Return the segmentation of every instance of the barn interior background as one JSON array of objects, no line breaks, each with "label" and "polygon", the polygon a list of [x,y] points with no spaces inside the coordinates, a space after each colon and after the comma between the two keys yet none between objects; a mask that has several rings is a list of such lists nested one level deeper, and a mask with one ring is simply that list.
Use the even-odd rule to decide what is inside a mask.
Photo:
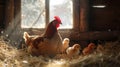
[{"label": "barn interior background", "polygon": [[[119,41],[120,37],[120,7],[119,0],[93,0],[71,0],[72,2],[72,18],[66,15],[64,16],[67,16],[67,19],[70,18],[70,20],[67,20],[64,18],[61,19],[65,19],[64,23],[69,22],[73,25],[71,29],[71,27],[69,28],[59,29],[59,31],[63,38],[67,37],[70,38],[71,42],[70,45],[74,44],[75,43],[79,43],[82,47],[82,49],[88,45],[88,43],[93,42],[96,44],[101,44],[106,48],[104,52],[106,53],[110,53],[112,54],[108,54],[107,57],[100,54],[101,55],[91,55],[85,59],[84,60],[80,58],[79,57],[79,60],[72,61],[76,63],[70,63],[68,64],[63,62],[68,62],[63,60],[58,62],[60,62],[64,65],[69,67],[70,66],[75,66],[79,65],[88,66],[90,65],[102,67],[106,64],[106,66],[112,65],[113,64],[119,67],[120,65],[119,61],[118,60],[120,59],[119,50],[120,45]],[[24,58],[28,57],[28,56],[28,54],[25,55],[23,51],[21,50],[16,49],[18,48],[22,48],[22,43],[24,46],[24,41],[22,37],[23,37],[23,32],[26,31],[33,35],[35,35],[42,34],[44,30],[44,27],[40,28],[35,28],[38,22],[41,21],[45,26],[50,20],[52,12],[50,8],[50,0],[43,0],[45,1],[41,3],[36,5],[36,8],[39,8],[36,11],[36,13],[31,11],[33,14],[38,16],[38,17],[30,18],[28,20],[36,19],[37,20],[30,21],[27,23],[33,24],[33,27],[25,28],[21,26],[21,25],[23,21],[27,22],[26,21],[22,19],[24,19],[24,16],[22,12],[23,9],[20,7],[26,6],[21,2],[31,4],[29,1],[37,3],[37,1],[44,1],[42,0],[0,0],[0,34],[1,38],[0,49],[1,47],[0,56],[0,64],[8,66],[9,65],[13,66],[9,63],[13,63],[17,65],[21,65],[21,64],[25,67],[27,67],[24,65],[31,65],[35,63],[39,66],[39,65],[43,65],[49,63],[47,59],[39,57],[40,58],[38,61],[36,57],[32,57],[32,58],[29,56],[31,59],[28,60],[28,58],[23,60],[20,60],[20,56],[22,55],[23,59]],[[31,10],[34,8],[34,7],[28,5],[25,9],[31,7]],[[38,11],[43,7],[45,8],[43,9],[42,9],[40,13]],[[19,52],[21,51],[21,53],[22,54],[20,54],[16,55],[17,52]],[[56,63],[59,61],[53,61],[55,62],[49,61],[52,63]],[[37,5],[41,5],[42,3],[46,3],[42,6],[38,6]],[[4,50],[1,49],[4,49],[9,53],[4,53]],[[12,61],[13,56],[13,54],[15,58],[17,56],[14,61],[13,59]],[[28,63],[27,61],[32,61],[35,60],[34,62],[30,62]],[[59,7],[59,9],[65,6],[62,5],[62,7]],[[69,9],[67,13],[69,13],[70,10]],[[62,15],[67,14],[64,12],[61,13],[65,13]],[[29,14],[25,14],[31,16],[33,16]],[[72,19],[73,22],[69,21]],[[39,18],[39,13],[40,14],[41,14]],[[95,59],[92,58],[96,57]],[[105,47],[107,46],[109,46],[109,47]],[[6,50],[7,47],[8,50]],[[7,58],[10,57],[10,59]],[[46,61],[42,61],[44,60],[46,60]],[[92,62],[89,61],[93,60],[92,61]],[[68,1],[70,0],[65,0]],[[44,23],[45,20],[45,25]],[[4,55],[5,57],[2,56]],[[102,59],[105,58],[107,59]],[[112,64],[107,64],[110,63]],[[55,64],[50,64],[53,65]],[[43,10],[43,14],[42,12]],[[35,25],[34,23],[35,21]],[[10,49],[10,53],[9,51]]]}]

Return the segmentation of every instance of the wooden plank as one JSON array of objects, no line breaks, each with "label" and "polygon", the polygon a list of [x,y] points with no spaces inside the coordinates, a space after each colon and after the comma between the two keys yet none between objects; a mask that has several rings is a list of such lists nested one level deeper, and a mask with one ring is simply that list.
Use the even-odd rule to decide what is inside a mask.
[{"label": "wooden plank", "polygon": [[79,31],[79,26],[80,18],[79,20],[80,16],[80,10],[79,6],[80,8],[80,4],[79,0],[73,0],[73,26],[74,30]]},{"label": "wooden plank", "polygon": [[12,27],[13,29],[13,26],[12,22],[13,24],[14,14],[14,0],[6,0],[5,5],[5,17],[4,21],[7,29],[8,26],[12,26],[10,28]]},{"label": "wooden plank", "polygon": [[46,27],[49,22],[49,16],[50,16],[49,12],[49,8],[50,4],[49,6],[49,0],[45,0],[45,9],[46,15],[45,13],[46,17],[45,16],[46,20],[46,25],[45,25]]},{"label": "wooden plank", "polygon": [[5,4],[5,0],[0,0],[0,5],[4,5]]},{"label": "wooden plank", "polygon": [[[80,0],[80,8],[79,6],[80,10],[80,22],[78,23],[80,23],[78,28],[80,29],[80,32],[87,32],[88,30],[88,12],[89,8],[87,7],[89,6],[88,3],[89,5],[88,0]],[[82,44],[80,44],[84,46],[82,47],[86,47],[87,45],[87,41],[81,41]],[[76,36],[78,37],[80,36]],[[78,39],[79,39],[80,38],[78,38]],[[86,44],[85,45],[85,43],[86,43]]]},{"label": "wooden plank", "polygon": [[87,0],[80,0],[80,24],[79,29],[80,27],[80,32],[87,32],[88,30],[88,19],[89,7],[88,8],[89,4],[89,1]]},{"label": "wooden plank", "polygon": [[116,30],[120,30],[120,9],[119,5],[120,7],[119,1],[120,3],[120,0],[112,1],[114,0],[109,1],[109,2],[106,0],[91,0],[91,2],[92,2],[90,6],[97,5],[101,5],[99,4],[104,5],[105,5],[105,8],[99,8],[91,7],[90,11],[91,9],[90,15],[91,13],[90,20],[90,24],[89,22],[90,30],[93,31],[105,31],[112,30],[112,31]]},{"label": "wooden plank", "polygon": [[3,8],[0,7],[1,11],[0,12],[0,30],[2,28],[3,30],[4,26],[3,22],[4,18],[4,13]]},{"label": "wooden plank", "polygon": [[69,37],[72,39],[81,40],[85,41],[86,39],[86,41],[89,40],[117,40],[120,36],[120,31],[110,31],[112,32],[104,31],[100,31],[96,32],[87,32],[81,33],[77,34],[79,33],[73,34],[74,36]]},{"label": "wooden plank", "polygon": [[0,0],[0,29],[3,29],[4,27],[4,22],[3,24],[4,18],[4,7],[5,9],[4,1],[2,1]]}]

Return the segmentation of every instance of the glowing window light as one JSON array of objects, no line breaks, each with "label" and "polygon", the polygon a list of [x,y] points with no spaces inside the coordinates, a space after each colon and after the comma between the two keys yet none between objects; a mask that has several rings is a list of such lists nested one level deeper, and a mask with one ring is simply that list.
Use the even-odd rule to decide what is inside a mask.
[{"label": "glowing window light", "polygon": [[[21,13],[22,11],[21,19],[22,17],[21,26],[23,28],[45,28],[46,23],[45,16],[46,12],[45,11],[45,1],[47,0],[21,0]],[[50,11],[49,12],[50,16],[50,20],[51,22],[54,18],[52,17],[57,16],[59,16],[60,17],[62,21],[62,25],[60,27],[61,29],[65,29],[63,28],[68,29],[73,28],[73,4],[72,0],[50,0],[49,3],[50,3],[49,7]],[[41,14],[40,18],[39,16],[40,14]],[[39,19],[37,18],[39,17]],[[36,21],[37,19],[37,23]]]},{"label": "glowing window light", "polygon": [[54,19],[52,18],[56,15],[60,17],[62,21],[62,26],[61,24],[60,29],[69,29],[73,28],[73,4],[72,0],[50,0],[50,7],[49,5],[50,11],[49,10],[50,16],[50,21]]},{"label": "glowing window light", "polygon": [[107,6],[103,5],[95,5],[91,7],[98,8],[105,8]]},{"label": "glowing window light", "polygon": [[45,26],[45,0],[21,0],[21,10],[22,14],[21,19],[22,17],[21,26],[23,28],[44,28]]}]

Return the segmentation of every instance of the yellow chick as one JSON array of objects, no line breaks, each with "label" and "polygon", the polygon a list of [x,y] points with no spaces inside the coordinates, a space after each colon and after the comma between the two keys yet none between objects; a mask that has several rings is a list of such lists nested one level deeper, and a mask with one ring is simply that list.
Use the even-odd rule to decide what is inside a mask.
[{"label": "yellow chick", "polygon": [[104,51],[104,47],[100,44],[98,44],[96,51],[99,53],[103,51]]},{"label": "yellow chick", "polygon": [[63,44],[62,47],[62,53],[65,53],[66,50],[69,46],[69,42],[70,42],[69,38],[65,38],[62,43]]},{"label": "yellow chick", "polygon": [[70,57],[71,58],[79,55],[81,47],[79,44],[75,44],[71,47],[67,48],[66,52],[69,58]]}]

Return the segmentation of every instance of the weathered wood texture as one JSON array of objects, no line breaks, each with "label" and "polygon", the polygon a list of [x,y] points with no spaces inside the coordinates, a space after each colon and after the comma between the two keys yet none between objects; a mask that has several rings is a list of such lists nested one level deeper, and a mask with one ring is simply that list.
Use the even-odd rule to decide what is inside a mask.
[{"label": "weathered wood texture", "polygon": [[11,28],[15,28],[13,27],[14,21],[14,0],[6,0],[5,3],[5,12],[4,13],[5,17],[4,18],[5,28],[10,27]]},{"label": "weathered wood texture", "polygon": [[79,30],[80,18],[80,7],[79,9],[80,5],[80,0],[73,0],[73,21],[74,23],[73,24],[74,30],[79,31],[80,29]]},{"label": "weathered wood texture", "polygon": [[79,6],[80,10],[80,24],[79,29],[80,27],[80,32],[87,32],[88,30],[88,20],[89,8],[89,1],[87,0],[80,0],[80,8]]},{"label": "weathered wood texture", "polygon": [[4,8],[5,4],[5,1],[4,0],[0,0],[0,28],[1,30],[4,26],[2,25],[4,25],[3,20],[4,22],[4,15],[5,17],[4,13],[4,10],[5,6]]},{"label": "weathered wood texture", "polygon": [[[105,31],[100,31],[96,32],[87,32],[81,33],[78,35],[77,36],[75,39],[81,40],[85,41],[83,40],[117,40],[118,39],[120,35],[120,31],[113,31],[109,32]],[[72,39],[74,39],[73,35],[71,38]],[[76,35],[75,33],[74,35]]]},{"label": "weathered wood texture", "polygon": [[[74,6],[73,10],[74,16],[73,14],[74,21],[74,25],[72,25],[76,28],[72,30],[65,30],[61,31],[60,29],[60,32],[63,38],[68,37],[73,40],[91,40],[102,39],[100,40],[105,39],[103,40],[113,39],[115,37],[119,36],[119,33],[117,32],[113,32],[117,30],[118,32],[120,29],[120,9],[119,9],[120,7],[119,2],[120,0],[115,0],[117,1],[111,0],[108,4],[107,0],[100,0],[102,2],[97,2],[98,0],[93,0],[95,1],[91,0],[90,1],[86,0],[73,0],[73,4]],[[20,29],[22,30],[20,26],[21,18],[21,3],[20,1],[22,0],[5,0],[5,6],[2,6],[6,8],[5,9],[1,8],[0,9],[4,10],[2,11],[4,12],[0,12],[0,16],[1,18],[3,13],[4,15],[4,20],[6,24],[6,28],[10,27],[12,29],[10,30],[8,29],[10,33],[11,30],[12,35],[17,34],[20,34]],[[100,4],[98,3],[103,4],[107,6],[103,9],[97,9],[92,7],[92,5],[95,5]],[[39,33],[43,33],[43,31],[39,30],[28,30],[32,33],[31,34]],[[17,33],[16,32],[13,34],[13,29],[16,28]],[[1,0],[0,3],[1,5],[1,2],[4,2],[4,0]],[[95,32],[98,31],[100,32]],[[89,4],[90,2],[90,6]],[[90,17],[89,15],[90,13]]]},{"label": "weathered wood texture", "polygon": [[108,0],[110,1],[106,0],[91,0],[91,6],[94,5],[104,5],[107,7],[103,8],[95,8],[91,7],[91,10],[90,23],[89,22],[90,27],[89,27],[91,31],[104,31],[113,30],[111,31],[116,30],[120,31],[120,0]]}]

